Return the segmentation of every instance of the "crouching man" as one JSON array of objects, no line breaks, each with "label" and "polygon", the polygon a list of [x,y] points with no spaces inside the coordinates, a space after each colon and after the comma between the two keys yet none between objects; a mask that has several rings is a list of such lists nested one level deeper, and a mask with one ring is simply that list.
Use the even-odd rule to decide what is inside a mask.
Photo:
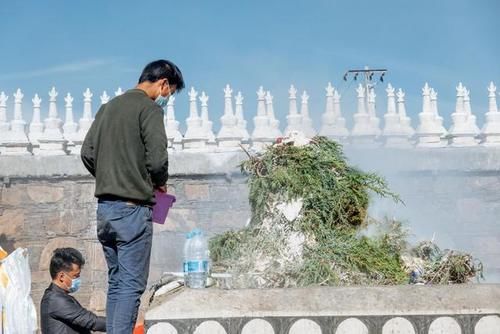
[{"label": "crouching man", "polygon": [[98,331],[105,332],[106,328],[106,318],[98,316],[82,307],[76,299],[69,294],[76,292],[80,286],[80,272],[85,262],[81,253],[77,250],[73,248],[59,248],[54,251],[50,264],[50,274],[53,281],[45,291],[41,303],[41,330],[42,334],[62,334],[91,333],[91,331]]}]

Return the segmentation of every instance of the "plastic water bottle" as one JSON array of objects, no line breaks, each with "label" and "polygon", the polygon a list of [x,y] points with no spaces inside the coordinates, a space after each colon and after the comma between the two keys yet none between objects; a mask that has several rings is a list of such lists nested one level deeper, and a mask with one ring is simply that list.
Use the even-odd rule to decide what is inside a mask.
[{"label": "plastic water bottle", "polygon": [[189,233],[186,237],[184,248],[184,273],[186,286],[192,288],[205,288],[209,269],[208,243],[207,239],[201,230],[196,229]]}]

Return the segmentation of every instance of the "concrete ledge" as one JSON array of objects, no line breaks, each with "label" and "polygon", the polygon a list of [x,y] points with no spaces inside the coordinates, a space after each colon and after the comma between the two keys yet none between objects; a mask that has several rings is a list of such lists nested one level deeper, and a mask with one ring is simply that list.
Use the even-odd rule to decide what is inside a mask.
[{"label": "concrete ledge", "polygon": [[231,290],[209,289],[197,290],[187,289],[165,300],[156,300],[145,316],[147,320],[155,320],[196,318],[290,316],[333,316],[389,315],[465,314],[493,314],[500,313],[500,284],[478,284],[473,285],[439,286],[401,286],[379,287],[322,287],[291,289],[267,289]]},{"label": "concrete ledge", "polygon": [[164,300],[158,299],[146,314],[145,327],[147,334],[178,334],[182,333],[205,334],[364,334],[374,333],[391,334],[397,333],[412,334],[491,334],[500,332],[500,285],[464,285],[462,286],[419,286],[316,288],[257,290],[185,290]]},{"label": "concrete ledge", "polygon": [[[91,177],[81,162],[80,156],[76,155],[56,156],[6,156],[4,155],[0,157],[0,177],[21,178],[53,178],[76,177]],[[216,152],[212,153],[200,152],[179,152],[169,153],[169,173],[173,176],[219,175],[239,173],[239,164],[245,159],[246,155],[242,152],[234,152]]]}]

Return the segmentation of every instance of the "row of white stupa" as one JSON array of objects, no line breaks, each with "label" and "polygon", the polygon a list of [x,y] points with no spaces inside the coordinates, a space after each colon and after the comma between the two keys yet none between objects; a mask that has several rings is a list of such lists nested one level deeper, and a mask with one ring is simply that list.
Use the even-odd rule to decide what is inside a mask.
[{"label": "row of white stupa", "polygon": [[[282,134],[273,109],[273,96],[260,87],[257,93],[257,115],[253,118],[254,130],[250,135],[243,113],[243,97],[240,91],[235,97],[235,110],[233,111],[232,90],[228,84],[224,90],[225,105],[219,132],[214,134],[208,112],[208,97],[203,91],[200,97],[193,87],[188,93],[190,102],[189,115],[186,121],[187,131],[183,136],[180,132],[174,109],[175,97],[171,98],[166,109],[165,126],[170,148],[177,150],[213,151],[239,148],[240,144],[258,149],[293,131],[303,132],[308,138],[318,134],[333,138],[342,142],[360,145],[396,147],[417,147],[474,146],[479,144],[487,146],[500,146],[500,113],[497,108],[495,84],[491,83],[488,88],[489,107],[483,129],[479,129],[471,109],[469,90],[460,83],[456,88],[457,94],[455,111],[452,115],[452,126],[447,131],[443,126],[443,118],[439,116],[437,104],[437,93],[426,83],[422,91],[423,103],[422,112],[418,114],[419,124],[416,130],[412,128],[410,118],[406,115],[404,93],[400,88],[397,92],[390,84],[386,87],[387,97],[387,110],[384,116],[384,127],[380,129],[380,120],[375,113],[375,92],[360,85],[357,89],[358,104],[352,131],[348,130],[341,112],[340,101],[341,97],[337,90],[329,83],[326,89],[326,107],[322,117],[321,129],[317,132],[313,127],[308,108],[308,96],[305,90],[301,96],[300,112],[297,107],[297,91],[293,85],[289,88],[289,110],[286,129]],[[49,94],[49,116],[42,121],[40,112],[42,99],[37,95],[32,99],[33,107],[32,121],[29,125],[23,120],[22,101],[24,96],[19,88],[14,95],[14,118],[9,122],[7,118],[7,97],[4,92],[0,92],[0,154],[7,155],[33,154],[48,155],[78,154],[86,133],[93,122],[92,107],[92,94],[88,88],[83,94],[84,100],[83,115],[76,123],[73,114],[73,97],[68,93],[65,99],[65,119],[63,124],[57,109],[57,91],[53,87]],[[100,97],[102,105],[107,103],[110,98],[105,91]],[[198,110],[198,98],[201,104],[201,115]],[[124,92],[119,88],[115,95],[120,95]]]}]

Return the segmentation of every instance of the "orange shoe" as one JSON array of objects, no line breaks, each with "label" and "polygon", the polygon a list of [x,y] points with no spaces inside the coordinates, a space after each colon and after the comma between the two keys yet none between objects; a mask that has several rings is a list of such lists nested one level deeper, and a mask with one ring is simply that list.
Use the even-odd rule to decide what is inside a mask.
[{"label": "orange shoe", "polygon": [[133,334],[144,334],[144,324],[140,323],[142,324],[137,324],[135,328],[134,329]]}]

